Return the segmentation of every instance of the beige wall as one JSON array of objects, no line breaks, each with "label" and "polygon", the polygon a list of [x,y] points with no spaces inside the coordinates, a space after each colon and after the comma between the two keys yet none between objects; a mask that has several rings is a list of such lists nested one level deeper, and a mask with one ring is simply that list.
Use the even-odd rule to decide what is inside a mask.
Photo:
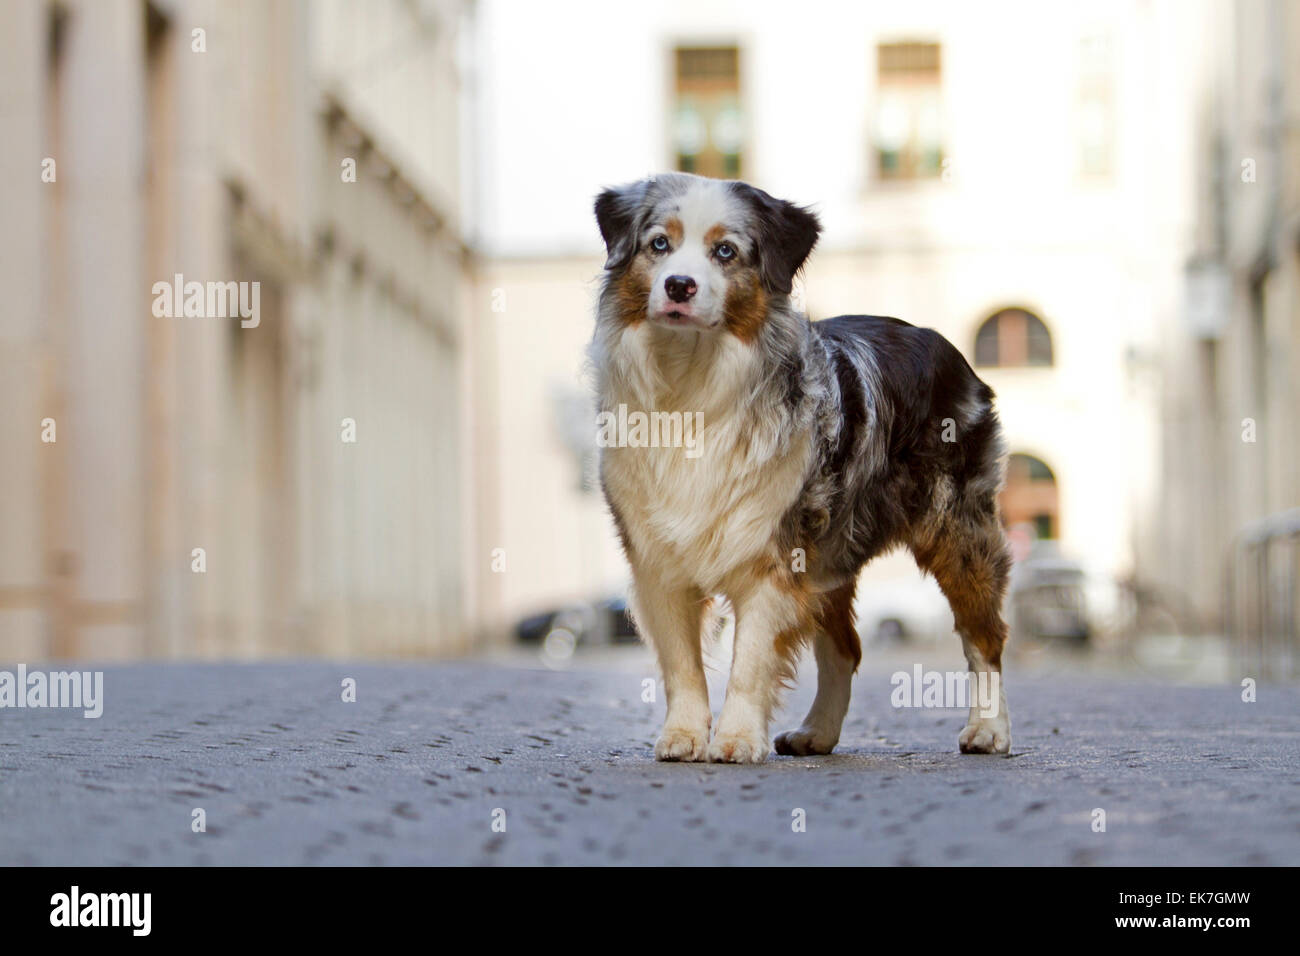
[{"label": "beige wall", "polygon": [[[482,506],[473,559],[479,584],[477,616],[489,633],[499,635],[523,614],[554,608],[564,603],[619,593],[625,582],[624,563],[598,487],[582,490],[580,462],[565,443],[558,397],[567,396],[580,407],[590,407],[586,430],[594,443],[594,416],[584,358],[592,327],[592,298],[602,259],[569,258],[486,262],[480,268],[469,313],[476,334],[476,365],[479,375],[475,406],[483,417],[474,425],[476,470]],[[495,549],[504,552],[504,570],[492,570]]]},{"label": "beige wall", "polygon": [[[363,18],[345,3],[161,1],[153,6],[169,28],[146,35],[144,4],[130,0],[69,2],[59,69],[45,62],[49,3],[21,0],[2,9],[4,120],[17,135],[6,150],[4,264],[14,306],[0,324],[5,407],[15,410],[2,473],[4,537],[0,540],[0,659],[157,656],[398,655],[456,652],[468,643],[463,433],[468,385],[463,356],[467,261],[458,197],[462,2],[368,4]],[[260,325],[242,329],[238,318],[153,316],[151,285],[177,273],[192,281],[260,282]],[[58,161],[58,182],[42,184],[38,160],[48,154]],[[58,418],[58,443],[40,444],[40,419]],[[356,420],[356,444],[340,441],[343,418]],[[206,550],[207,573],[191,571],[193,548]],[[357,182],[342,182],[342,159],[356,159]],[[192,50],[192,29],[205,29],[206,53]]]}]

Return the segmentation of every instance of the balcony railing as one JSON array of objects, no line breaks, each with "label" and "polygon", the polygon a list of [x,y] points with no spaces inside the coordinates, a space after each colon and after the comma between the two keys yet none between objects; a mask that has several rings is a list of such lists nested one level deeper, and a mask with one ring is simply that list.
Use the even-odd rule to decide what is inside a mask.
[{"label": "balcony railing", "polygon": [[1234,541],[1229,559],[1225,611],[1235,659],[1243,676],[1255,676],[1263,680],[1286,680],[1300,678],[1300,614],[1297,607],[1300,587],[1300,507],[1269,516],[1242,529]]}]

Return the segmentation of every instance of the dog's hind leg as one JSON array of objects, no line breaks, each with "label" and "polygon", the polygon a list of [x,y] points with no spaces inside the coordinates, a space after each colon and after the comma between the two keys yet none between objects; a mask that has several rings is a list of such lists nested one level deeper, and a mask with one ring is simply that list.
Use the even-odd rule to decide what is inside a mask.
[{"label": "dog's hind leg", "polygon": [[850,583],[825,595],[817,615],[817,631],[813,643],[818,675],[817,693],[811,708],[798,729],[779,734],[775,739],[775,748],[778,754],[793,755],[827,754],[832,751],[839,739],[841,729],[850,701],[852,677],[861,659],[861,646],[854,622],[852,604],[856,582]]},{"label": "dog's hind leg", "polygon": [[945,515],[941,520],[928,523],[922,534],[911,545],[920,568],[933,574],[949,602],[972,677],[969,720],[958,737],[962,753],[1010,753],[1011,729],[1001,671],[1002,652],[1008,633],[1002,610],[1011,563],[1007,542],[996,517],[996,504],[988,501],[983,507]]}]

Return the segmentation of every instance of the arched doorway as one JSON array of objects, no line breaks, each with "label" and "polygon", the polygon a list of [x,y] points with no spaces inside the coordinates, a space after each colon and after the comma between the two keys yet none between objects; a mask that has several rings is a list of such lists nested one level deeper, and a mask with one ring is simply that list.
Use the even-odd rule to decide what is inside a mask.
[{"label": "arched doorway", "polygon": [[1003,522],[1009,529],[1018,525],[1027,525],[1032,528],[1035,540],[1055,540],[1059,534],[1059,493],[1054,472],[1045,462],[1034,456],[1022,453],[1013,453],[1008,460],[1006,482],[1000,501]]}]

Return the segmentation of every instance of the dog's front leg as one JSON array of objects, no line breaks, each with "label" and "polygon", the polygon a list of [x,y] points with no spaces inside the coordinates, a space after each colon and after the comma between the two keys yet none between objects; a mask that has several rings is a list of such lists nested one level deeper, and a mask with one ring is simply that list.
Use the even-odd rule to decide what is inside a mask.
[{"label": "dog's front leg", "polygon": [[655,573],[633,567],[632,609],[640,632],[655,650],[662,675],[667,703],[667,712],[663,730],[655,746],[655,759],[669,761],[699,761],[705,759],[711,722],[711,715],[701,649],[701,629],[706,600],[697,588],[669,584]]},{"label": "dog's front leg", "polygon": [[757,763],[766,760],[770,749],[768,725],[784,682],[793,675],[796,654],[802,637],[806,604],[791,589],[775,579],[763,579],[739,600],[732,600],[736,607],[736,623],[732,665],[724,704],[715,736],[707,751],[709,760],[717,762]]}]

